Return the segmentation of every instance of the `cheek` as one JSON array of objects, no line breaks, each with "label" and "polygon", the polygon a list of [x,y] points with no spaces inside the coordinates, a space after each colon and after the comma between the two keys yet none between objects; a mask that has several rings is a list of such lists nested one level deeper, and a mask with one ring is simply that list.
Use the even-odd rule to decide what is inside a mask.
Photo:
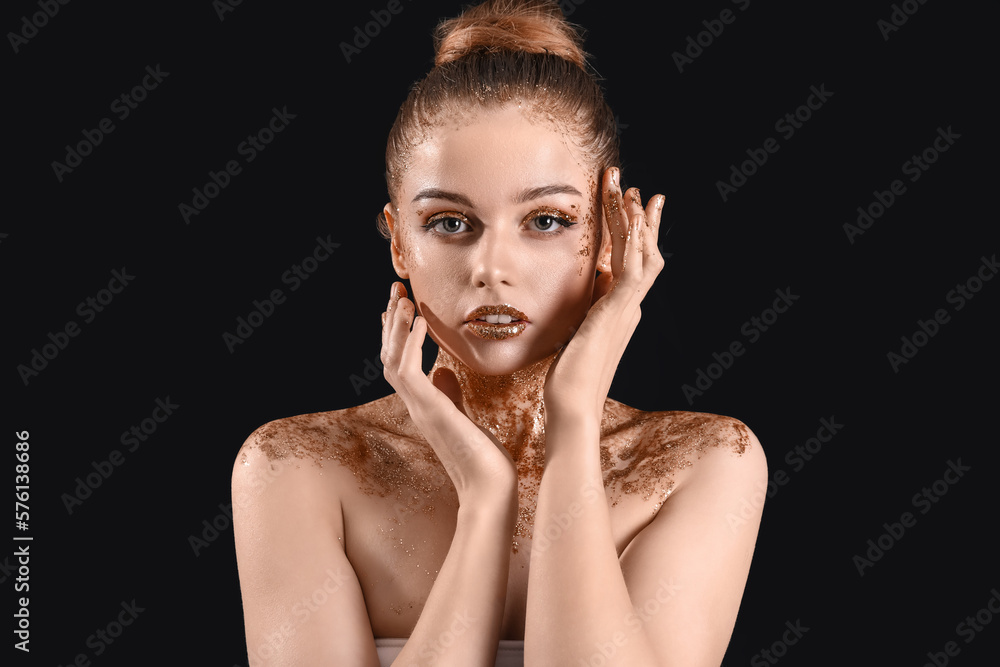
[{"label": "cheek", "polygon": [[406,232],[402,253],[408,272],[411,292],[410,296],[417,304],[419,313],[427,318],[433,339],[439,322],[439,317],[448,310],[447,305],[458,302],[460,281],[455,265],[454,257],[444,257],[441,248],[424,242],[419,231],[410,230]]},{"label": "cheek", "polygon": [[589,309],[593,292],[595,269],[594,232],[589,230],[578,239],[570,244],[560,253],[537,258],[533,267],[536,273],[534,284],[547,286],[543,293],[548,293],[550,301],[559,303],[558,310],[564,316],[577,317]]}]

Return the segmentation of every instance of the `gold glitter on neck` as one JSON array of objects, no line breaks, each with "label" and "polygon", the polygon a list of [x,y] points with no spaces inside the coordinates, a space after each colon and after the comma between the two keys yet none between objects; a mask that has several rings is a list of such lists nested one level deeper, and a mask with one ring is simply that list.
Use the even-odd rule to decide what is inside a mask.
[{"label": "gold glitter on neck", "polygon": [[[420,513],[433,517],[435,506],[455,510],[459,503],[455,489],[436,455],[414,426],[401,399],[394,394],[369,404],[334,412],[307,414],[271,422],[256,430],[248,442],[274,461],[290,465],[311,461],[321,469],[326,461],[334,461],[352,474],[361,493],[390,499],[395,518]],[[636,495],[649,504],[654,515],[674,490],[676,472],[689,467],[709,448],[724,446],[741,455],[750,444],[749,431],[739,420],[714,414],[685,412],[643,412],[608,399],[602,415],[600,453],[604,486],[611,506],[617,506],[625,495]],[[435,365],[453,368],[462,388],[466,412],[474,422],[490,430],[513,457],[518,476],[518,510],[511,548],[517,554],[520,540],[531,539],[538,492],[544,469],[545,422],[542,395],[545,377],[554,355],[508,376],[478,376],[442,351]]]}]

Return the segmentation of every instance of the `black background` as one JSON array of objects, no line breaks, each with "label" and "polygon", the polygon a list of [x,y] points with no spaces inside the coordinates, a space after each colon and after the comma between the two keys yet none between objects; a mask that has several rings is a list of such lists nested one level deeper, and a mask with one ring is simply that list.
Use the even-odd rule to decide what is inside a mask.
[{"label": "black background", "polygon": [[[162,663],[246,665],[241,603],[231,528],[224,513],[235,452],[252,429],[277,417],[353,406],[389,393],[385,380],[359,381],[379,353],[379,320],[394,273],[373,219],[385,201],[383,142],[407,89],[432,64],[431,29],[459,3],[402,1],[402,10],[348,62],[341,50],[386,2],[340,6],[247,0],[222,17],[208,0],[190,3],[70,2],[15,51],[5,38],[6,168],[0,260],[5,297],[4,474],[13,493],[15,431],[30,431],[31,520],[30,537],[31,656],[11,649],[18,664],[69,664],[82,652],[96,665]],[[611,396],[642,409],[689,409],[738,416],[756,432],[768,455],[770,471],[789,475],[767,502],[750,579],[725,665],[747,664],[782,637],[787,620],[810,628],[779,664],[923,664],[952,640],[962,649],[953,665],[980,665],[1000,648],[1000,618],[965,643],[955,626],[984,607],[1000,580],[995,564],[996,312],[1000,281],[990,281],[959,311],[945,296],[997,252],[992,94],[995,12],[983,5],[926,2],[885,40],[877,24],[894,12],[891,4],[751,2],[745,11],[723,0],[647,9],[592,0],[564,4],[589,33],[587,44],[621,124],[625,185],[665,194],[672,228],[663,245],[669,262],[643,305],[643,318],[617,374]],[[221,337],[276,287],[288,299],[232,354]],[[715,185],[770,136],[781,148],[724,203]],[[232,158],[243,171],[187,225],[177,209]],[[728,7],[737,18],[681,73],[670,56]],[[852,244],[842,228],[897,178],[907,190]],[[917,523],[860,577],[853,560],[907,510]],[[896,373],[886,358],[941,307],[951,319]],[[82,329],[27,385],[16,370],[71,320]],[[747,351],[690,404],[681,389],[736,340]],[[51,166],[107,116],[116,126],[60,183]],[[249,165],[236,151],[241,141],[267,124],[276,106],[296,116]],[[89,324],[75,310],[123,267],[136,278]],[[69,514],[62,498],[117,448],[125,461]],[[914,183],[900,169],[948,127],[961,137]],[[119,439],[167,397],[180,407],[133,453]],[[958,460],[972,468],[924,515],[910,500]],[[294,292],[280,277],[328,236],[339,248]],[[806,102],[812,85],[834,93],[790,139],[775,131],[775,121]],[[145,611],[100,656],[88,638],[133,600]],[[109,107],[157,65],[169,75],[122,121]],[[800,298],[753,344],[740,328],[771,305],[779,288]],[[816,434],[823,417],[844,427],[798,471],[784,457]],[[6,35],[39,10],[35,2],[6,3],[0,24]],[[8,610],[16,607],[10,558],[0,573]],[[215,538],[195,548],[190,537]]]}]

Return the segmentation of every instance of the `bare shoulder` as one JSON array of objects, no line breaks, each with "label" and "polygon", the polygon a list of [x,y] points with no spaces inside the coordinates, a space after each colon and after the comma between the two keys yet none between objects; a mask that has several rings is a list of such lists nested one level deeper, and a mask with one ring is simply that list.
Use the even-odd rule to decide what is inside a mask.
[{"label": "bare shoulder", "polygon": [[370,405],[352,409],[300,415],[268,422],[252,432],[235,457],[232,479],[234,541],[242,596],[248,650],[263,656],[268,647],[277,657],[280,645],[281,664],[377,664],[372,630],[356,569],[348,555],[349,505],[356,496],[357,482],[342,462],[363,448],[365,435],[379,432]]},{"label": "bare shoulder", "polygon": [[240,451],[240,457],[248,457],[255,453],[270,461],[287,460],[302,463],[311,463],[322,469],[325,461],[336,460],[343,449],[356,441],[356,436],[374,430],[391,429],[394,422],[401,423],[403,414],[396,415],[400,401],[392,395],[355,407],[338,410],[297,415],[267,422],[253,431],[244,443]]},{"label": "bare shoulder", "polygon": [[602,452],[606,480],[619,484],[625,492],[642,491],[646,494],[662,494],[663,498],[694,482],[736,485],[742,488],[767,479],[766,459],[760,442],[748,426],[736,418],[711,413],[678,411],[643,411],[609,400],[602,425],[602,435],[619,436],[605,438],[609,444],[607,450]]},{"label": "bare shoulder", "polygon": [[267,422],[252,432],[243,444],[234,462],[233,491],[262,491],[279,479],[288,481],[277,486],[295,485],[330,492],[349,493],[355,490],[378,493],[388,471],[412,470],[420,460],[427,457],[427,448],[416,432],[401,400],[394,394],[359,406],[339,410],[298,415]]}]

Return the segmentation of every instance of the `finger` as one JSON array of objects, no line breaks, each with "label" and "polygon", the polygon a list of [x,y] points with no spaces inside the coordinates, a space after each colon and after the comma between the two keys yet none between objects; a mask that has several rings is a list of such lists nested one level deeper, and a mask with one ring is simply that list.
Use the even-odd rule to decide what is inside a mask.
[{"label": "finger", "polygon": [[381,334],[382,352],[382,359],[383,365],[387,360],[386,356],[387,352],[387,343],[390,338],[393,320],[392,316],[396,299],[396,283],[393,283],[390,288],[390,295],[386,309],[382,314],[382,330]]},{"label": "finger", "polygon": [[604,216],[606,223],[606,230],[610,234],[612,242],[612,254],[611,271],[613,276],[621,275],[625,245],[629,224],[629,219],[624,203],[620,186],[620,173],[618,169],[613,167],[606,172],[603,193]]},{"label": "finger", "polygon": [[[664,262],[659,246],[659,238],[665,202],[665,196],[656,194],[648,203],[646,209],[646,222],[648,227],[644,240],[643,258],[644,266],[648,266],[659,272]],[[669,232],[669,225],[666,232]]]},{"label": "finger", "polygon": [[641,275],[642,267],[643,238],[646,233],[645,215],[642,211],[630,216],[622,269],[619,280],[628,277],[629,281],[633,281]]},{"label": "finger", "polygon": [[628,217],[631,223],[637,215],[643,216],[642,225],[638,226],[639,234],[637,239],[633,239],[640,253],[645,244],[648,225],[646,223],[645,212],[642,205],[641,196],[638,188],[632,187],[627,190],[624,195]]},{"label": "finger", "polygon": [[[415,379],[424,377],[421,366],[422,360],[422,347],[426,333],[426,322],[422,317],[412,318],[412,303],[407,299],[401,299],[396,317],[401,319],[395,324],[398,328],[395,337],[399,346],[398,367],[397,372],[400,379],[408,388],[413,388]],[[410,331],[410,323],[413,319],[413,329]]]},{"label": "finger", "polygon": [[408,299],[399,295],[406,292],[399,284],[387,315],[384,331],[383,360],[387,373],[398,375],[398,369],[401,363],[401,356],[410,331],[410,325],[413,319],[413,303]]},{"label": "finger", "polygon": [[647,221],[652,230],[658,235],[664,213],[665,203],[665,198],[663,194],[658,194],[651,197],[645,208]]},{"label": "finger", "polygon": [[628,217],[631,220],[635,215],[644,211],[642,204],[640,192],[637,187],[630,187],[623,195],[623,200],[624,200]]}]

